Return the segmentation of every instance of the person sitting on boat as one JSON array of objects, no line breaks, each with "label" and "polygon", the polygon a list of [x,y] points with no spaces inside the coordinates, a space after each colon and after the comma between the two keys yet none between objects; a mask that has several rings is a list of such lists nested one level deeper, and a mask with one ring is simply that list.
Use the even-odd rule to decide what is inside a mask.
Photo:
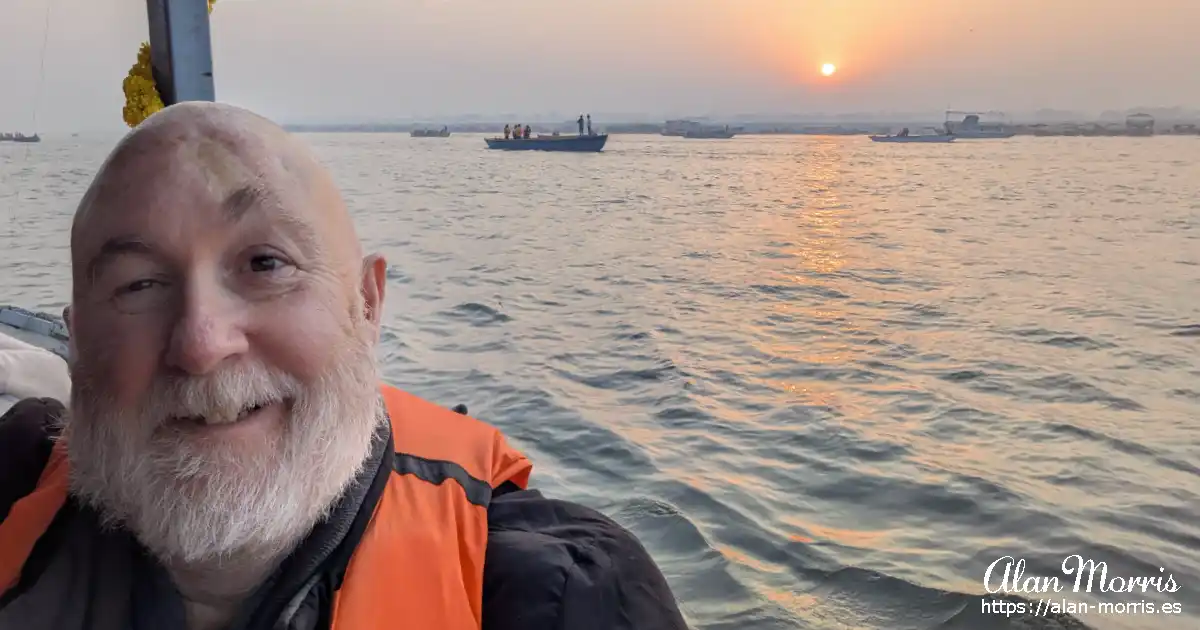
[{"label": "person sitting on boat", "polygon": [[907,137],[911,134],[908,127],[903,127],[899,134],[896,134],[900,137]]},{"label": "person sitting on boat", "polygon": [[529,139],[531,135],[531,127],[527,124],[526,124],[523,131],[523,138],[525,139]]},{"label": "person sitting on boat", "polygon": [[506,124],[503,131],[504,131],[504,137],[506,140],[510,138],[510,132],[511,134],[510,125]]},{"label": "person sitting on boat", "polygon": [[0,630],[78,630],[140,628],[270,630],[372,630],[397,627],[448,630],[527,630],[561,628],[686,630],[686,626],[662,573],[632,534],[596,511],[530,489],[531,463],[496,427],[386,385],[375,357],[383,322],[388,266],[382,255],[364,255],[351,218],[329,172],[306,146],[273,123],[234,106],[192,102],[173,105],[149,117],[117,144],[80,200],[70,232],[72,294],[64,316],[70,335],[69,421],[62,403],[50,398],[26,398],[0,417]]}]

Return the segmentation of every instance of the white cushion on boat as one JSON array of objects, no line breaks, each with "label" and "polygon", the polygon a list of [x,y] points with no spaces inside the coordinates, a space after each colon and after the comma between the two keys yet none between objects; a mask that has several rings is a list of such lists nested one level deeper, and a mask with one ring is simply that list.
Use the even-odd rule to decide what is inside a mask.
[{"label": "white cushion on boat", "polygon": [[66,362],[58,355],[0,332],[0,394],[18,400],[31,397],[49,397],[57,399],[65,405],[69,404],[70,388],[70,379]]}]

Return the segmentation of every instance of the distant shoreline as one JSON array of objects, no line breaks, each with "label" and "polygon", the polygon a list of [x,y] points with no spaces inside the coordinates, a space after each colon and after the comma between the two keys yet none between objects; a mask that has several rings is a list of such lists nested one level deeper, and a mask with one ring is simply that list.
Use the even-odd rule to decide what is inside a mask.
[{"label": "distant shoreline", "polygon": [[[801,122],[754,122],[733,120],[720,120],[720,124],[736,128],[738,135],[839,135],[856,136],[891,133],[905,126],[915,130],[943,127],[944,121],[915,120],[911,121],[817,123]],[[450,133],[497,133],[504,128],[505,122],[472,122],[459,124],[445,123],[358,123],[336,124],[284,124],[287,130],[300,133],[409,133],[415,129],[448,127]],[[1008,126],[1019,136],[1052,136],[1115,137],[1139,135],[1127,131],[1124,124],[1115,122],[1079,121],[1052,123],[1013,123]],[[620,122],[600,123],[597,130],[607,133],[625,135],[660,135],[664,123]],[[1200,135],[1200,121],[1172,121],[1156,123],[1154,135]],[[530,125],[535,133],[577,133],[575,122],[542,122],[520,121]],[[706,124],[717,124],[714,120]]]}]

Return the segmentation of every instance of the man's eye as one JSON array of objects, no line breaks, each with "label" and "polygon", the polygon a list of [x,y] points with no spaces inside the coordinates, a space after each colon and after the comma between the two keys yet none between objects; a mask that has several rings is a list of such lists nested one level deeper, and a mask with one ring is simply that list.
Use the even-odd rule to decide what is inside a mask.
[{"label": "man's eye", "polygon": [[113,293],[112,302],[118,311],[129,314],[135,314],[147,312],[159,308],[168,303],[173,296],[170,283],[157,279],[139,279],[134,281],[119,285]]},{"label": "man's eye", "polygon": [[161,285],[159,281],[151,279],[141,279],[121,286],[118,290],[118,294],[122,295],[141,292],[149,290]]},{"label": "man's eye", "polygon": [[250,259],[250,270],[253,272],[271,272],[280,270],[288,264],[278,257],[270,255],[259,255]]}]

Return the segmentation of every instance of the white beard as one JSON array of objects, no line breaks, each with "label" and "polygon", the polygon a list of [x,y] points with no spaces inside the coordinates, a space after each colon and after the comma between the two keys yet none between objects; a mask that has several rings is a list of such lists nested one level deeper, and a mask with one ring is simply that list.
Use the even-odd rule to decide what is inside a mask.
[{"label": "white beard", "polygon": [[[72,475],[71,492],[100,513],[107,526],[124,525],[161,560],[190,563],[253,555],[267,557],[287,552],[324,518],[361,469],[369,453],[376,428],[381,420],[378,371],[371,347],[355,338],[334,364],[339,367],[308,386],[258,363],[239,365],[206,377],[160,378],[141,409],[119,409],[89,388],[84,377],[72,385],[71,412],[64,433]],[[198,415],[233,418],[249,404],[288,399],[295,401],[281,431],[259,445],[205,440],[163,424],[168,418]]]}]

